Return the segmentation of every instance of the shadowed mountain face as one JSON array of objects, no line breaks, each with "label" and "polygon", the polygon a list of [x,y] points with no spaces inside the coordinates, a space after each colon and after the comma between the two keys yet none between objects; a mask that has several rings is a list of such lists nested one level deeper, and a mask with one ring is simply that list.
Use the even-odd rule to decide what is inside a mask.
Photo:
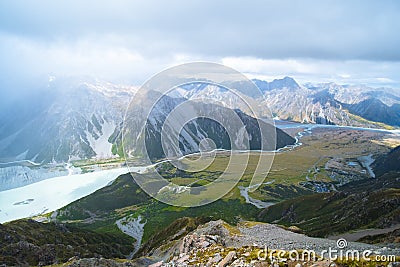
[{"label": "shadowed mountain face", "polygon": [[371,121],[381,122],[387,124],[387,125],[400,126],[400,104],[393,104],[392,106],[388,106],[378,99],[374,98],[369,98],[356,104],[346,105],[346,106],[350,112]]},{"label": "shadowed mountain face", "polygon": [[374,170],[377,175],[382,175],[387,172],[400,172],[400,146],[398,146],[390,151],[387,155],[384,155],[380,157],[374,162],[373,167]]},{"label": "shadowed mountain face", "polygon": [[[236,150],[242,147],[247,147],[251,150],[273,150],[295,143],[294,139],[283,131],[263,121],[252,117],[237,109],[233,110],[216,104],[205,103],[198,101],[191,101],[188,110],[183,110],[182,113],[192,113],[195,115],[193,119],[187,122],[179,134],[179,148],[182,155],[199,152],[200,141],[206,138],[213,140],[216,149],[232,149]],[[139,94],[141,106],[132,105],[128,110],[124,125],[125,129],[124,138],[126,142],[125,152],[131,155],[143,155],[144,151],[139,144],[142,127],[140,127],[141,122],[146,121],[145,138],[146,151],[151,159],[165,158],[165,151],[162,150],[161,135],[166,120],[169,114],[177,107],[186,100],[180,97],[171,97],[167,95],[162,96],[158,92],[150,91],[143,94]],[[152,108],[148,117],[143,113],[144,107],[150,107],[152,103],[156,103]],[[247,134],[241,133],[242,128]],[[172,129],[167,137],[173,133]],[[236,147],[230,147],[233,143]],[[244,145],[248,142],[249,146]]]}]

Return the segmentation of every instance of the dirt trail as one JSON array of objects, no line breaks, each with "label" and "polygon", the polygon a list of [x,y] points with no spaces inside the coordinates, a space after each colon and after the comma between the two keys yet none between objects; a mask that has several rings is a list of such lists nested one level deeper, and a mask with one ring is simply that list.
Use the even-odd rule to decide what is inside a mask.
[{"label": "dirt trail", "polygon": [[360,230],[353,232],[345,233],[340,235],[332,236],[328,237],[328,239],[335,240],[342,238],[346,239],[348,241],[356,241],[364,237],[368,236],[372,236],[381,234],[385,234],[391,232],[395,230],[400,229],[400,224],[395,225],[388,228],[380,229],[370,229]]}]

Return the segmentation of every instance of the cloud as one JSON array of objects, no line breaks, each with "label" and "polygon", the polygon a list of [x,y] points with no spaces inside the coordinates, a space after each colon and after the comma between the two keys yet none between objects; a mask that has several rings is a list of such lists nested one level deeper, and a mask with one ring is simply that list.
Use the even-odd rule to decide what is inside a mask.
[{"label": "cloud", "polygon": [[141,41],[135,44],[141,53],[154,53],[154,51],[168,51],[190,53],[199,53],[217,56],[252,56],[265,58],[304,57],[337,59],[400,60],[400,53],[397,48],[400,43],[400,37],[397,33],[400,29],[398,14],[400,10],[400,4],[395,1],[366,2],[360,1],[253,1],[246,3],[231,1],[120,1],[63,1],[40,0],[35,2],[17,1],[2,1],[0,11],[1,22],[0,31],[47,40],[53,40],[61,37],[73,39],[95,33],[102,35],[111,33]]},{"label": "cloud", "polygon": [[221,62],[257,75],[281,74],[322,79],[362,80],[380,78],[383,82],[399,81],[400,43],[400,21],[399,17],[400,5],[398,1],[381,1],[375,2],[353,1],[251,1],[246,3],[238,1],[130,1],[126,0],[106,1],[57,1],[49,0],[27,1],[17,0],[13,1],[0,1],[0,66],[1,80],[52,73],[58,75],[90,75],[111,80],[127,80],[138,84],[168,66],[193,60]]},{"label": "cloud", "polygon": [[49,74],[62,75],[95,76],[113,80],[140,81],[152,74],[156,66],[161,67],[166,67],[167,62],[170,62],[171,58],[160,57],[154,58],[145,58],[139,53],[134,50],[118,44],[113,41],[112,37],[99,39],[95,38],[82,38],[72,42],[67,42],[60,40],[52,42],[45,42],[13,36],[5,36],[0,35],[0,51],[2,51],[2,62],[0,62],[1,79],[19,79],[22,77],[28,78],[32,75],[45,76]]},{"label": "cloud", "polygon": [[313,62],[307,62],[306,60],[286,59],[264,59],[248,57],[227,57],[222,59],[222,63],[233,67],[234,68],[241,69],[242,72],[253,74],[261,74],[280,75],[285,72],[287,75],[300,74],[314,74],[318,72],[316,64]]}]

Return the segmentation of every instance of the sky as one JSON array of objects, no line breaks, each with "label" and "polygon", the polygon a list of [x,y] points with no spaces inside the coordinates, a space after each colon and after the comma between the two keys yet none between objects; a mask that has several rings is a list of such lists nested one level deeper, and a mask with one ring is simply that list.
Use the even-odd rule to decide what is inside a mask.
[{"label": "sky", "polygon": [[336,82],[342,84],[364,84],[375,87],[384,86],[400,88],[400,1],[294,1],[196,1],[130,1],[118,0],[114,1],[44,0],[29,1],[17,0],[2,0],[0,4],[0,90],[4,91],[22,84],[26,87],[35,80],[50,76],[89,76],[113,82],[140,85],[152,76],[166,68],[183,63],[197,61],[207,61],[221,63],[240,71],[252,78],[272,79],[287,76],[293,77],[300,82]]}]

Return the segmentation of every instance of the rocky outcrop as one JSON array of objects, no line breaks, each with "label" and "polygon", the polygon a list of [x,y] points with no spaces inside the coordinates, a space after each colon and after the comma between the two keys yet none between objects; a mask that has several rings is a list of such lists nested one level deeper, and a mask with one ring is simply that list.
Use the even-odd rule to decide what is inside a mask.
[{"label": "rocky outcrop", "polygon": [[220,244],[221,240],[220,236],[216,235],[198,235],[196,233],[185,236],[183,239],[179,249],[180,254],[187,254],[193,250],[195,249],[208,247],[214,244]]}]

